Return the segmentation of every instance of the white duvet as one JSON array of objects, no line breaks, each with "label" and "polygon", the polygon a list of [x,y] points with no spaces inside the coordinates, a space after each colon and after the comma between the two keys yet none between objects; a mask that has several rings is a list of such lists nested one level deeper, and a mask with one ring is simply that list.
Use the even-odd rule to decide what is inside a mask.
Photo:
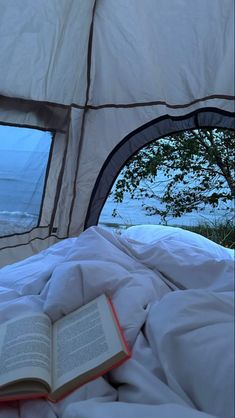
[{"label": "white duvet", "polygon": [[111,296],[127,339],[132,349],[132,358],[107,375],[87,384],[56,404],[41,400],[24,401],[0,405],[0,418],[200,418],[213,417],[234,418],[233,393],[234,360],[233,355],[234,339],[233,322],[234,318],[233,289],[233,258],[225,249],[195,235],[175,230],[152,228],[130,229],[121,236],[116,235],[97,227],[91,227],[77,238],[67,239],[30,258],[0,270],[0,323],[26,312],[44,311],[54,320],[80,306],[104,292]]}]

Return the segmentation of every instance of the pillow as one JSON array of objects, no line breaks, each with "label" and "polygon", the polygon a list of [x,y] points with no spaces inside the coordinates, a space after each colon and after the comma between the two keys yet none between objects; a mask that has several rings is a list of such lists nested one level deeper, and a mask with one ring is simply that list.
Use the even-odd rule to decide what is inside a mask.
[{"label": "pillow", "polygon": [[161,226],[147,225],[131,227],[122,234],[121,238],[131,252],[134,257],[147,267],[157,273],[161,273],[172,285],[179,289],[202,288],[212,289],[216,291],[228,291],[233,289],[234,283],[234,260],[227,250],[223,247],[198,234],[178,228]]},{"label": "pillow", "polygon": [[206,238],[201,235],[178,227],[174,227],[159,225],[139,225],[130,227],[122,233],[122,237],[133,240],[148,244],[156,243],[164,238],[174,237],[180,240],[185,243],[193,245],[212,251],[216,255],[225,256],[226,259],[228,255],[232,258],[234,258],[234,250],[224,247]]}]

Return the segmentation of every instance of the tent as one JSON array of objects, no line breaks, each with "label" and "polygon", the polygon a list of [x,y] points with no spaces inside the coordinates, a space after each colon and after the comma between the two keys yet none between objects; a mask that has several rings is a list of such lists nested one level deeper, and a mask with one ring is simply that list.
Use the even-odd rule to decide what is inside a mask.
[{"label": "tent", "polygon": [[234,128],[234,4],[233,0],[38,0],[0,0],[0,125],[38,130],[42,132],[51,132],[53,136],[49,152],[39,211],[35,226],[27,231],[0,236],[0,265],[11,263],[33,254],[62,239],[78,235],[89,226],[97,224],[100,213],[114,181],[124,164],[132,154],[153,140],[181,130],[203,127]]}]

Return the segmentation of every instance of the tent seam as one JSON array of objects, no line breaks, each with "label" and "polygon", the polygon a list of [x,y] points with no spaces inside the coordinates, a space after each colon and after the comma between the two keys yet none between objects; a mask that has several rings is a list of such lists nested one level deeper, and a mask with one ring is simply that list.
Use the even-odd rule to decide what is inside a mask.
[{"label": "tent seam", "polygon": [[98,110],[104,108],[123,108],[142,107],[149,106],[164,105],[170,108],[182,108],[191,106],[199,102],[217,98],[220,99],[231,100],[231,101],[235,100],[235,96],[221,94],[217,93],[217,94],[210,95],[198,98],[188,103],[178,104],[171,104],[165,101],[158,100],[154,101],[129,103],[105,103],[96,105],[85,103],[84,105],[76,103],[65,104],[47,101],[43,101],[34,99],[25,99],[23,98],[0,95],[0,102],[1,104],[1,99],[8,100],[20,101],[26,103],[32,103],[40,105],[40,104],[55,107],[67,109],[71,108],[77,108],[83,110],[83,109]]},{"label": "tent seam", "polygon": [[[93,5],[92,16],[90,27],[88,44],[87,59],[87,78],[86,99],[84,111],[82,117],[81,130],[79,139],[78,152],[78,157],[79,157],[81,151],[84,138],[85,124],[86,115],[88,110],[88,106],[87,105],[89,100],[89,96],[91,81],[91,62],[93,42],[93,33],[95,13],[97,5],[98,0],[95,0]],[[73,193],[73,198],[71,204],[68,221],[67,234],[69,236],[70,225],[71,227],[72,216],[76,198],[77,193],[76,189],[77,183],[77,179],[80,165],[77,157],[77,162],[76,166],[74,182]]]}]

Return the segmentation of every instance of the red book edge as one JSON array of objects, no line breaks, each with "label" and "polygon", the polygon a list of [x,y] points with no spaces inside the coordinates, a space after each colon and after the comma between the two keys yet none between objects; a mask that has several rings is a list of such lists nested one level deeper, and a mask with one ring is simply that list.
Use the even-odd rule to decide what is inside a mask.
[{"label": "red book edge", "polygon": [[51,395],[49,394],[40,394],[24,395],[20,395],[16,397],[10,395],[8,398],[8,396],[4,398],[0,398],[0,403],[3,402],[8,402],[20,400],[29,400],[41,398],[45,398],[49,400],[51,402],[56,403],[60,401],[81,387],[89,382],[101,377],[108,372],[116,368],[122,364],[126,361],[131,357],[131,352],[128,345],[127,341],[122,328],[118,319],[117,314],[112,301],[110,297],[107,297],[110,307],[118,327],[118,329],[122,338],[127,353],[126,357],[120,360],[110,367],[95,375],[85,381],[70,391],[65,393],[63,396],[56,400],[52,400],[47,398]]},{"label": "red book edge", "polygon": [[48,394],[26,394],[22,395],[16,395],[18,396],[11,395],[1,398],[0,399],[0,403],[4,402],[8,402],[24,400],[30,400],[42,398],[48,398]]},{"label": "red book edge", "polygon": [[127,354],[124,358],[116,362],[112,366],[107,368],[101,372],[89,378],[75,388],[65,394],[57,400],[50,400],[49,398],[49,402],[56,403],[63,399],[84,385],[100,377],[123,364],[126,361],[131,357],[131,352],[128,345],[127,341],[122,328],[118,319],[117,314],[112,301],[110,297],[106,296],[110,307],[114,317],[119,331],[123,341]]},{"label": "red book edge", "polygon": [[125,346],[125,348],[128,354],[127,353],[128,358],[131,357],[131,352],[125,336],[122,328],[117,315],[114,305],[110,297],[107,297],[109,303],[111,308],[111,310],[115,319],[121,336]]}]

